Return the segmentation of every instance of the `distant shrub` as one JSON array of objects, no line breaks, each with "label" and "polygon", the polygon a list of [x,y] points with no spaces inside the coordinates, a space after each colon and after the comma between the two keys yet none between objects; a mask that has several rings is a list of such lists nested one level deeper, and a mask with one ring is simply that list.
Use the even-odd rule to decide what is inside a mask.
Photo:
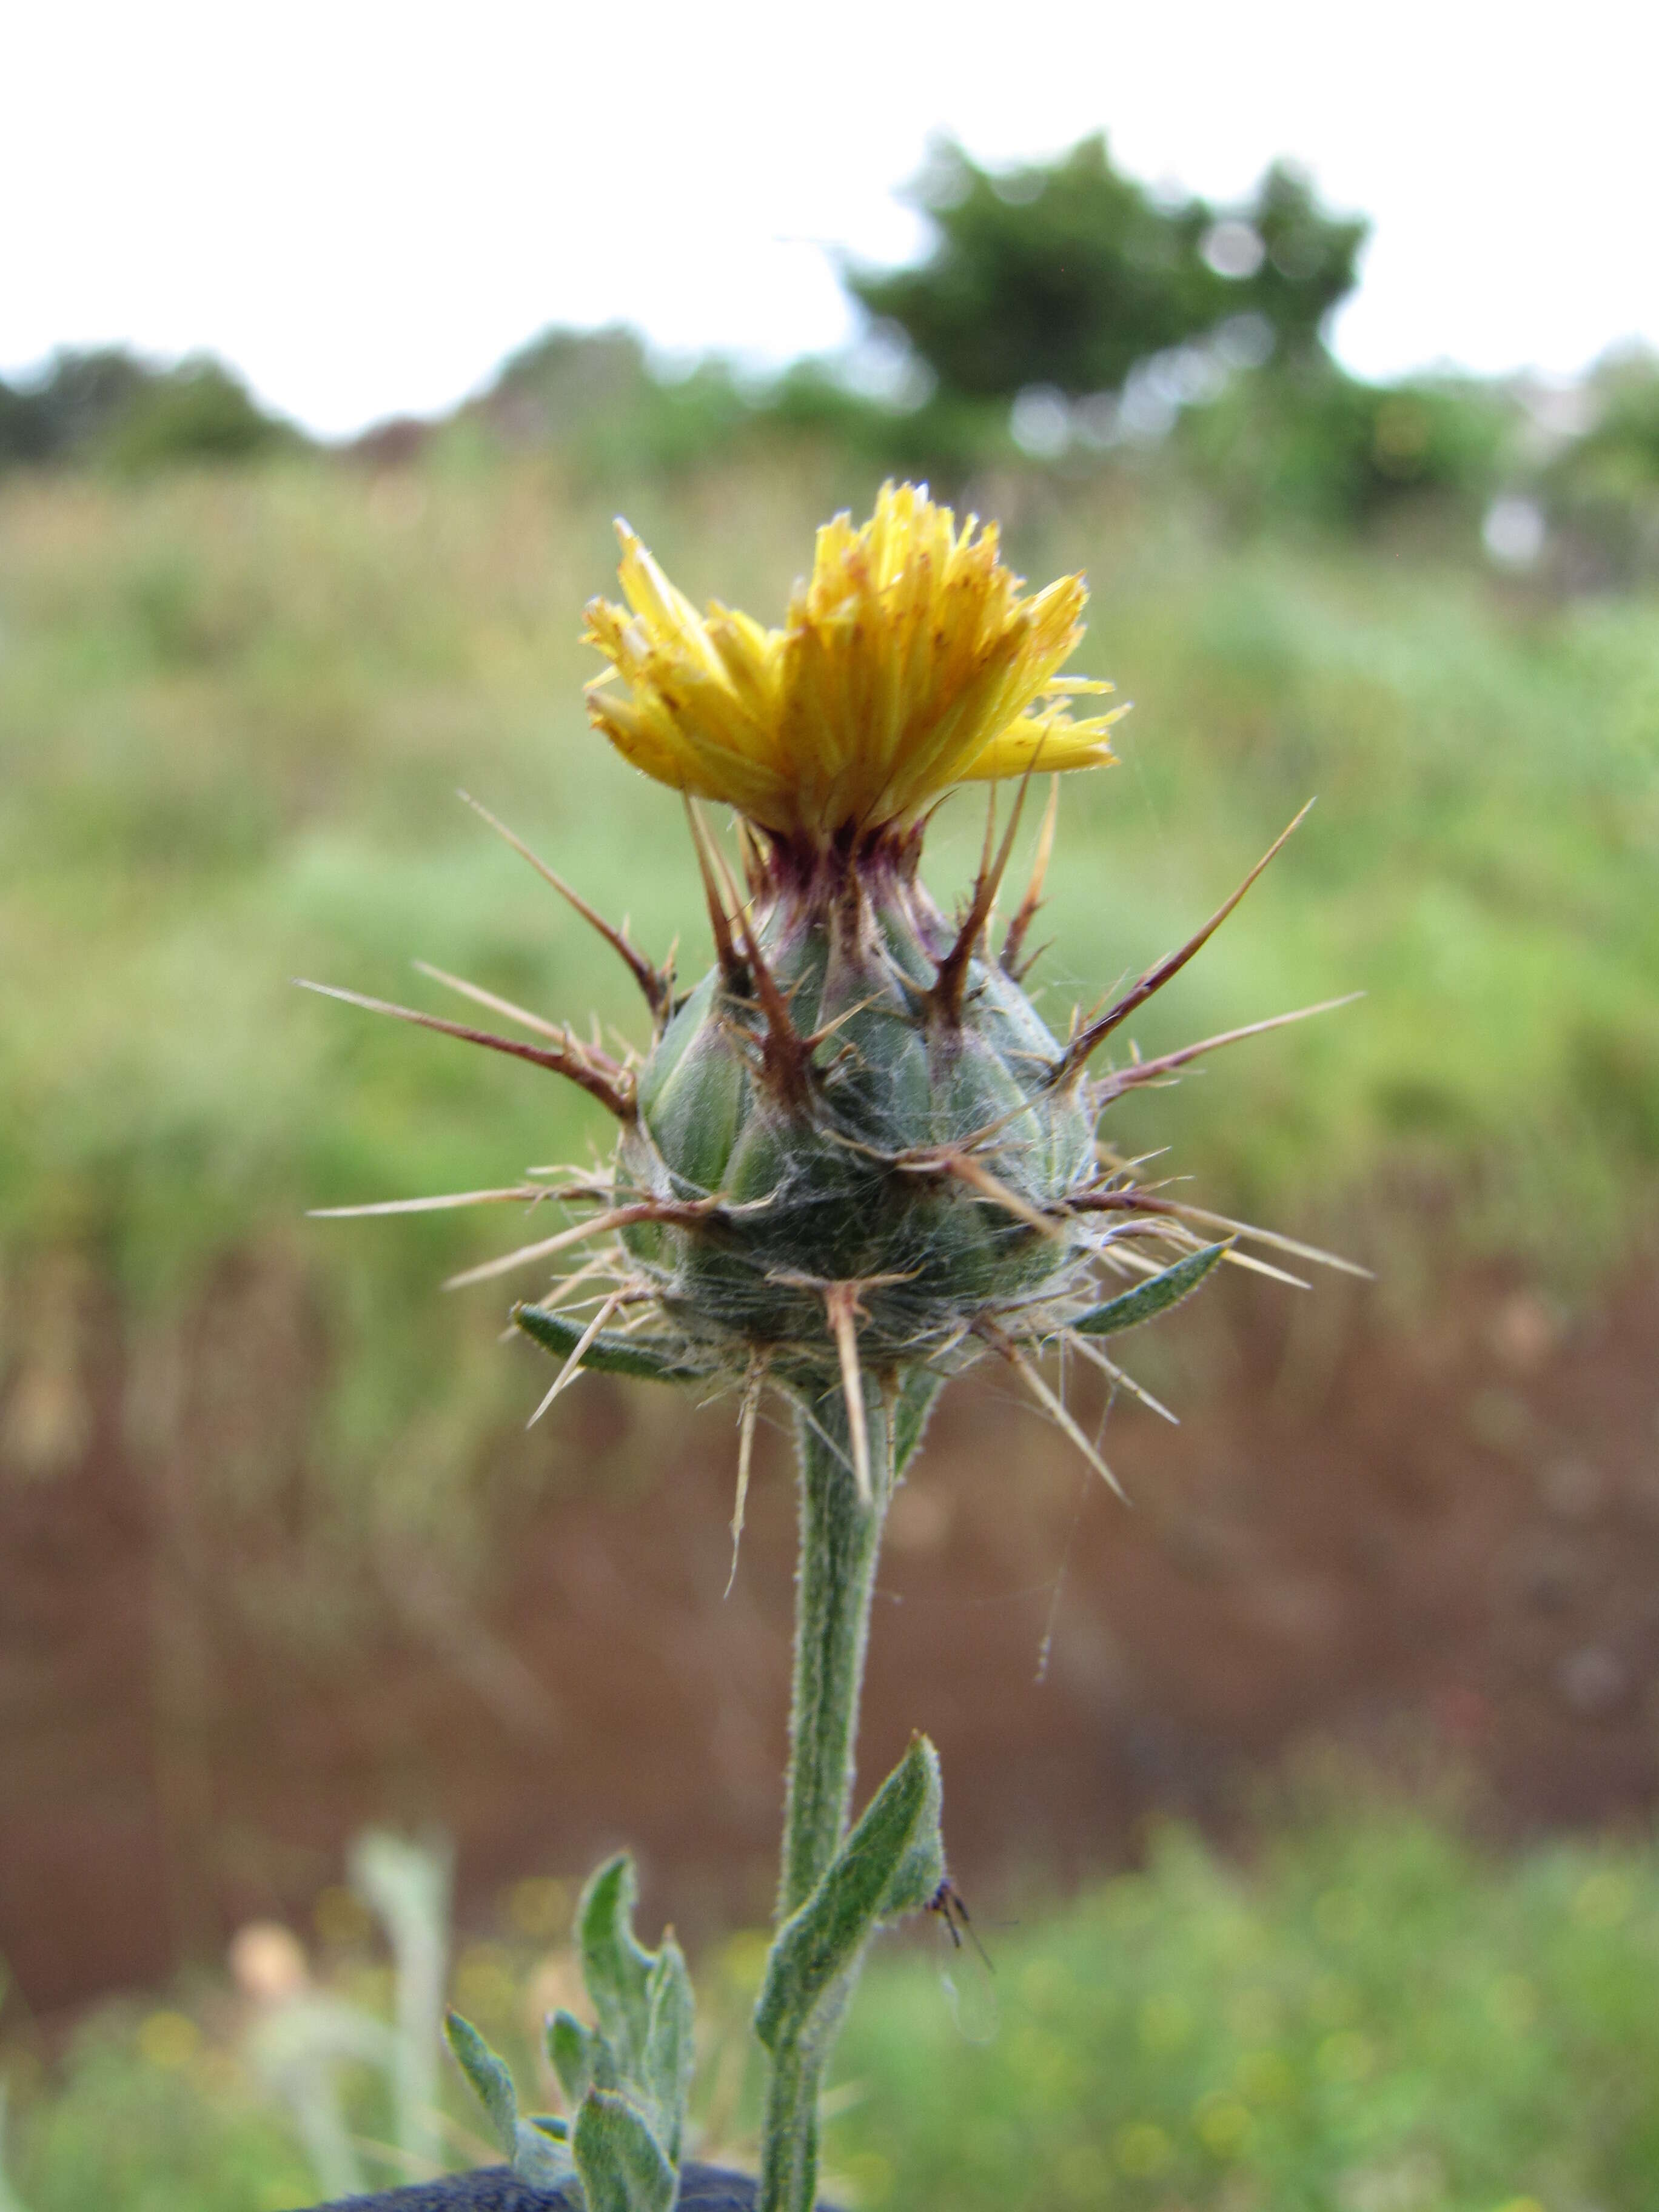
[{"label": "distant shrub", "polygon": [[889,272],[850,271],[847,286],[870,315],[897,327],[947,393],[1010,398],[1029,386],[1050,386],[1070,397],[1121,389],[1139,362],[1201,337],[1243,313],[1261,318],[1283,359],[1316,349],[1330,310],[1352,289],[1367,224],[1328,216],[1299,174],[1280,164],[1270,168],[1246,204],[1222,210],[1195,197],[1170,203],[1115,167],[1103,135],[1094,135],[1054,161],[992,173],[951,143],[939,147],[914,192],[934,228],[933,247],[918,264]]},{"label": "distant shrub", "polygon": [[185,362],[143,384],[110,423],[100,444],[99,457],[118,469],[137,473],[180,462],[239,462],[297,447],[304,441],[293,428],[262,410],[240,380],[218,362],[203,357]]},{"label": "distant shrub", "polygon": [[719,455],[753,422],[755,406],[729,365],[715,356],[699,361],[682,377],[654,368],[637,333],[619,326],[588,331],[553,327],[509,358],[483,395],[463,410],[456,426],[482,428],[489,441],[514,449],[556,449],[581,481],[596,482],[636,471],[671,473]]},{"label": "distant shrub", "polygon": [[570,442],[639,404],[649,380],[643,343],[633,331],[619,326],[586,331],[556,326],[547,330],[509,356],[473,410],[504,441],[520,446]]},{"label": "distant shrub", "polygon": [[0,467],[10,463],[40,463],[76,458],[95,447],[157,374],[125,349],[60,349],[40,376],[13,387],[0,386]]},{"label": "distant shrub", "polygon": [[882,471],[928,477],[939,486],[954,486],[991,460],[1019,459],[1009,436],[1008,409],[1002,402],[934,390],[915,405],[897,404],[857,390],[830,361],[808,360],[793,364],[757,404],[757,419],[787,434],[816,437]]},{"label": "distant shrub", "polygon": [[1146,454],[1169,440],[1171,459],[1246,524],[1285,516],[1352,528],[1415,493],[1431,492],[1474,504],[1493,489],[1515,410],[1497,391],[1442,378],[1376,386],[1350,378],[1329,356],[1324,337],[1332,312],[1353,288],[1367,223],[1331,214],[1295,169],[1275,163],[1246,200],[1231,208],[1156,193],[1117,168],[1098,135],[1049,163],[989,172],[953,143],[939,147],[914,191],[935,233],[924,258],[896,271],[851,270],[847,287],[869,315],[894,331],[932,376],[935,397],[908,416],[873,423],[846,397],[834,404],[803,381],[780,395],[782,408],[817,401],[822,420],[875,443],[902,465],[963,477],[987,461],[1016,457],[1077,467],[1116,447]]},{"label": "distant shrub", "polygon": [[1589,427],[1561,451],[1544,471],[1541,487],[1552,520],[1563,540],[1565,562],[1585,583],[1623,586],[1659,573],[1659,356],[1643,349],[1614,355],[1600,365],[1589,381],[1593,411]]},{"label": "distant shrub", "polygon": [[1237,522],[1255,523],[1277,514],[1346,526],[1366,523],[1412,494],[1434,494],[1474,507],[1491,495],[1513,434],[1514,410],[1499,392],[1470,380],[1420,378],[1383,386],[1359,382],[1322,359],[1309,359],[1292,374],[1257,371],[1237,378],[1212,404],[1186,413],[1180,426],[1177,443],[1201,482],[1217,492]]},{"label": "distant shrub", "polygon": [[139,471],[185,460],[238,461],[304,442],[295,429],[262,410],[239,377],[210,357],[196,357],[164,369],[147,362],[123,348],[59,351],[40,378],[21,386],[0,387],[0,469],[9,464],[106,463],[124,471]]}]

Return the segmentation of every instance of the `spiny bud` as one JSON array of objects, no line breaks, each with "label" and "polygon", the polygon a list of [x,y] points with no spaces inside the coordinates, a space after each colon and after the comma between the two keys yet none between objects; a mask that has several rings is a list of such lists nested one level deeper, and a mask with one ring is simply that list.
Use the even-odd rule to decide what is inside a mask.
[{"label": "spiny bud", "polygon": [[[1081,637],[1082,579],[1069,576],[1029,597],[1000,560],[996,532],[890,483],[861,528],[842,515],[819,532],[815,565],[775,630],[717,605],[700,616],[622,524],[623,606],[592,602],[586,634],[611,665],[588,689],[592,720],[629,761],[685,796],[714,939],[715,966],[687,996],[507,831],[502,831],[627,961],[650,1006],[654,1042],[637,1068],[470,983],[439,979],[540,1036],[534,1045],[361,1000],[554,1068],[602,1101],[622,1124],[611,1177],[569,1180],[550,1195],[599,1210],[454,1280],[475,1281],[608,1237],[544,1304],[516,1309],[519,1323],[564,1362],[544,1406],[584,1367],[741,1383],[746,1435],[763,1376],[810,1401],[841,1382],[851,1405],[869,1377],[890,1394],[919,1370],[943,1376],[991,1349],[1007,1359],[1095,1459],[1027,1356],[1065,1340],[1109,1370],[1095,1341],[1184,1296],[1221,1257],[1279,1272],[1231,1249],[1238,1237],[1274,1241],[1146,1188],[1095,1136],[1102,1106],[1243,1031],[1092,1079],[1091,1055],[1208,939],[1261,867],[1192,939],[1060,1042],[1022,990],[1023,951],[1054,838],[1051,802],[1030,884],[995,956],[988,931],[1031,776],[1107,764],[1114,711],[1073,721],[1069,702],[1110,686],[1057,673]],[[962,917],[944,916],[918,873],[925,823],[956,785],[1002,781],[1018,793],[1000,844],[992,805],[982,861]],[[728,804],[738,813],[745,890],[740,894],[696,810],[699,799]],[[398,1206],[550,1194],[537,1184]]]},{"label": "spiny bud", "polygon": [[1009,1316],[1054,1297],[1087,1299],[1086,1249],[1099,1231],[1067,1223],[1060,1208],[1097,1177],[1091,1112],[1075,1086],[1057,1079],[1066,1055],[1013,980],[980,946],[980,901],[958,929],[948,925],[917,878],[914,836],[836,866],[833,848],[803,875],[797,851],[775,842],[766,888],[744,927],[741,969],[714,969],[675,1013],[637,1076],[637,1112],[619,1142],[618,1185],[664,1200],[719,1197],[720,1212],[689,1229],[646,1222],[623,1231],[623,1242],[673,1324],[714,1363],[763,1354],[781,1380],[821,1388],[841,1358],[826,1302],[832,1285],[855,1286],[860,1362],[878,1373],[926,1361],[957,1362],[984,1346],[972,1333],[981,1315]]},{"label": "spiny bud", "polygon": [[624,609],[594,602],[588,631],[628,690],[603,678],[589,693],[594,721],[638,766],[689,794],[730,802],[746,824],[743,903],[693,814],[718,963],[672,1018],[638,1075],[637,1109],[618,1147],[617,1185],[663,1200],[717,1200],[720,1211],[690,1228],[641,1222],[623,1237],[667,1322],[712,1364],[763,1358],[778,1380],[817,1389],[843,1366],[850,1325],[861,1364],[880,1373],[981,1352],[979,1320],[1060,1294],[1086,1295],[1085,1243],[1056,1211],[1097,1173],[1087,1103],[1059,1076],[1065,1055],[1011,976],[990,958],[983,937],[1016,826],[982,864],[967,915],[952,927],[917,876],[924,814],[953,784],[1104,763],[1110,714],[1073,724],[1066,695],[1109,688],[1055,673],[1080,636],[1081,580],[1071,577],[1028,600],[999,558],[995,529],[963,525],[913,487],[886,487],[862,530],[841,517],[820,533],[815,568],[775,632],[718,607],[699,617],[623,526]]}]

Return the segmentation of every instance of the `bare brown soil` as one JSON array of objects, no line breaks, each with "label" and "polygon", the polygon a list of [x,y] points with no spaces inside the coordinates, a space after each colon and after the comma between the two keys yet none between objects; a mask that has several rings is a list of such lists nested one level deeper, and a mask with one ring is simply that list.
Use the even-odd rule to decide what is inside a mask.
[{"label": "bare brown soil", "polygon": [[[147,1455],[118,1372],[86,1378],[86,1414],[53,1463],[0,1462],[0,1952],[38,2011],[162,1976],[252,1913],[302,1914],[364,1823],[435,1824],[458,1840],[464,1911],[482,1920],[501,1883],[532,1872],[576,1873],[622,1838],[641,1852],[647,1909],[691,1933],[766,1911],[779,1811],[793,1542],[785,1438],[763,1443],[736,1584],[726,1599],[733,1449],[729,1413],[591,1380],[513,1465],[559,1470],[552,1481],[503,1480],[482,1572],[406,1538],[372,1545],[373,1572],[328,1553],[300,1498],[223,1542],[202,1468],[235,1474],[238,1410],[193,1381],[216,1330],[246,1345],[297,1437],[319,1358],[302,1309],[258,1274],[229,1277],[180,1352],[169,1452]],[[940,1745],[954,1872],[971,1896],[1021,1869],[1061,1881],[1130,1855],[1148,1812],[1166,1808],[1225,1827],[1249,1782],[1309,1737],[1468,1763],[1492,1819],[1510,1831],[1645,1816],[1659,1772],[1659,1280],[1635,1268],[1594,1317],[1569,1325],[1513,1283],[1467,1277],[1443,1292],[1436,1326],[1413,1333],[1387,1324],[1374,1293],[1323,1285],[1310,1300],[1232,1281],[1173,1325],[1152,1382],[1182,1408],[1179,1430],[1121,1402],[1106,1426],[1106,1450],[1134,1503],[1124,1508],[1002,1384],[957,1385],[894,1513],[874,1635],[863,1757],[873,1777],[920,1725]],[[10,1404],[0,1435],[27,1435],[32,1411]]]}]

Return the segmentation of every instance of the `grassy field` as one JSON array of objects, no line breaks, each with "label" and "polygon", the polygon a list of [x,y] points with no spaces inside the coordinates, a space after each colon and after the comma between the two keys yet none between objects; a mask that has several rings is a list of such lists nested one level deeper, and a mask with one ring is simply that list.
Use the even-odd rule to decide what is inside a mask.
[{"label": "grassy field", "polygon": [[[938,1927],[882,1949],[860,1994],[837,2067],[827,2148],[833,2190],[848,2206],[935,2212],[1645,2212],[1659,2169],[1658,1855],[1650,1845],[1574,1846],[1496,1866],[1456,1839],[1455,1826],[1378,1804],[1356,1814],[1291,1820],[1249,1876],[1224,1869],[1179,1830],[1158,1838],[1147,1867],[1060,1907],[1038,1903],[985,1929],[994,1974],[951,1954]],[[45,2093],[26,2033],[12,2031],[9,2071],[24,2089],[11,2133],[9,2212],[276,2212],[312,2201],[323,2184],[280,2100],[261,2085],[248,2013],[222,1985],[198,1983],[163,2002],[106,2008],[86,2025]],[[741,1935],[700,1961],[703,2150],[729,2160],[752,2160],[753,2069],[744,2025],[765,1939]],[[534,2079],[532,2021],[569,1987],[569,1954],[526,1942],[523,1896],[504,1898],[498,1934],[463,1948],[454,1976],[458,1996],[517,2057],[520,2081]],[[337,1891],[320,1902],[319,1958],[330,1992],[384,2010],[389,1977],[353,1935]],[[374,2150],[389,2125],[368,2069],[347,2066],[337,2075],[364,2181],[398,2174]],[[457,2081],[446,2090],[457,2165],[488,2155]]]},{"label": "grassy field", "polygon": [[[374,476],[309,465],[116,489],[90,481],[14,479],[0,493],[0,1247],[17,1312],[47,1340],[63,1262],[112,1279],[137,1330],[179,1302],[228,1250],[277,1254],[323,1317],[332,1376],[324,1456],[354,1471],[383,1462],[441,1387],[459,1441],[497,1407],[499,1287],[457,1304],[429,1294],[448,1263],[500,1248],[502,1224],[474,1217],[341,1228],[304,1224],[306,1205],[491,1184],[609,1140],[598,1109],[550,1080],[295,993],[296,973],[444,1009],[443,990],[410,971],[417,957],[547,1010],[641,1030],[605,950],[453,796],[465,783],[654,949],[678,937],[687,976],[708,949],[683,823],[672,799],[615,760],[584,722],[580,606],[614,568],[608,514],[539,467]],[[1534,605],[1432,548],[1218,547],[1131,487],[1062,495],[1010,485],[1012,550],[1033,578],[1086,564],[1095,592],[1081,665],[1133,698],[1119,769],[1069,787],[1048,915],[1047,1006],[1055,1020],[1186,933],[1311,794],[1316,812],[1220,939],[1137,1027],[1146,1051],[1351,989],[1370,996],[1347,1012],[1236,1050],[1181,1086],[1126,1101],[1119,1133],[1133,1146],[1164,1144],[1212,1204],[1341,1236],[1411,1301],[1462,1250],[1512,1251],[1579,1294],[1650,1218],[1659,1123],[1659,611],[1650,603]],[[830,504],[868,492],[800,463],[637,493],[632,516],[685,587],[774,613]],[[949,892],[970,868],[981,815],[961,799],[933,836],[932,875]]]},{"label": "grassy field", "polygon": [[[307,1206],[495,1184],[608,1141],[599,1109],[543,1076],[295,993],[295,974],[461,1012],[409,963],[420,957],[550,1012],[641,1031],[605,949],[453,797],[465,784],[654,951],[677,938],[688,977],[708,949],[680,813],[586,729],[580,607],[614,572],[608,512],[540,465],[381,474],[291,463],[130,485],[13,478],[0,489],[0,1458],[28,1472],[67,1462],[85,1438],[84,1375],[108,1375],[136,1433],[167,1331],[239,1257],[308,1318],[308,1461],[331,1513],[423,1522],[460,1550],[467,1480],[495,1426],[523,1411],[524,1372],[497,1349],[504,1286],[441,1299],[439,1277],[507,1241],[499,1218],[309,1224]],[[1383,1297],[1419,1320],[1470,1258],[1503,1255],[1568,1301],[1586,1300],[1652,1229],[1659,1161],[1659,606],[1644,599],[1547,604],[1429,542],[1222,544],[1133,484],[1041,489],[1006,486],[1013,556],[1033,579],[1086,565],[1095,592],[1080,665],[1134,699],[1117,769],[1066,790],[1042,966],[1054,1021],[1184,937],[1311,794],[1316,812],[1227,929],[1136,1028],[1146,1052],[1355,988],[1369,995],[1345,1013],[1239,1047],[1203,1075],[1127,1103],[1116,1132],[1129,1149],[1163,1146],[1207,1203],[1334,1239],[1383,1273]],[[848,2034],[832,2153],[849,2203],[964,2212],[1120,2205],[1127,2212],[1637,2212],[1654,2194],[1659,1862],[1649,1848],[1574,1849],[1493,1867],[1430,1822],[1382,1815],[1295,1829],[1246,1881],[1172,1834],[1145,1873],[991,1930],[999,2035],[981,2048],[953,2027],[935,1949],[884,1956]],[[26,2212],[275,2212],[316,2193],[289,2121],[256,2090],[231,1996],[214,1981],[94,2017],[48,2073],[15,2005],[0,2014],[15,2099],[7,2170]],[[803,460],[629,492],[629,514],[685,588],[775,614],[823,513],[872,489]],[[507,1939],[463,1954],[470,2003],[518,2016],[532,1955]],[[736,2051],[756,1946],[745,1938],[702,1963],[708,2010]],[[931,840],[932,879],[948,896],[971,871],[982,817],[958,799]],[[742,2097],[711,2051],[717,2137],[742,2148]],[[324,1947],[337,1985],[379,2001],[380,1969]],[[257,1481],[256,1419],[223,1460],[227,1483]],[[370,2136],[384,2121],[360,2081],[355,2118]]]}]

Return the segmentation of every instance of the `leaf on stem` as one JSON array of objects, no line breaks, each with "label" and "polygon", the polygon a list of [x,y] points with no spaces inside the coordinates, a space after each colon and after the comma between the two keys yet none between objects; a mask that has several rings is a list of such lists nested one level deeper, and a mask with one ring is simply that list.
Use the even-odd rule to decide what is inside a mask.
[{"label": "leaf on stem", "polygon": [[669,2212],[678,2194],[678,2179],[675,2164],[667,2156],[645,2119],[626,2097],[594,2088],[584,2100],[572,2131],[575,2166],[583,2189],[587,2212]]},{"label": "leaf on stem", "polygon": [[518,2116],[516,2093],[508,2068],[471,2021],[453,2008],[446,2012],[443,2032],[449,2049],[485,2111],[500,2148],[511,2158],[516,2149]]},{"label": "leaf on stem", "polygon": [[[586,1369],[666,1382],[687,1382],[705,1380],[700,1370],[679,1363],[647,1342],[603,1330],[582,1350],[580,1365]],[[554,1355],[567,1360],[586,1333],[582,1323],[545,1308],[520,1304],[512,1311],[514,1325]]]},{"label": "leaf on stem", "polygon": [[443,2033],[453,2055],[485,2110],[495,2137],[519,2179],[552,2188],[570,2179],[576,2168],[559,2131],[562,2124],[539,2118],[527,2121],[519,2118],[516,2093],[508,2068],[472,2024],[453,2008],[447,2012]]},{"label": "leaf on stem", "polygon": [[1073,1332],[1085,1336],[1108,1335],[1133,1328],[1177,1304],[1197,1290],[1231,1249],[1231,1239],[1211,1244],[1188,1255],[1130,1290],[1085,1312],[1068,1325]]},{"label": "leaf on stem", "polygon": [[773,1947],[755,2017],[756,2033],[775,2057],[787,2045],[808,2040],[823,2014],[834,2013],[834,1996],[878,1923],[925,1907],[945,1875],[940,1824],[941,1786],[937,1753],[927,1738],[917,1735],[904,1758],[877,1792],[809,1899],[781,1928]]}]

